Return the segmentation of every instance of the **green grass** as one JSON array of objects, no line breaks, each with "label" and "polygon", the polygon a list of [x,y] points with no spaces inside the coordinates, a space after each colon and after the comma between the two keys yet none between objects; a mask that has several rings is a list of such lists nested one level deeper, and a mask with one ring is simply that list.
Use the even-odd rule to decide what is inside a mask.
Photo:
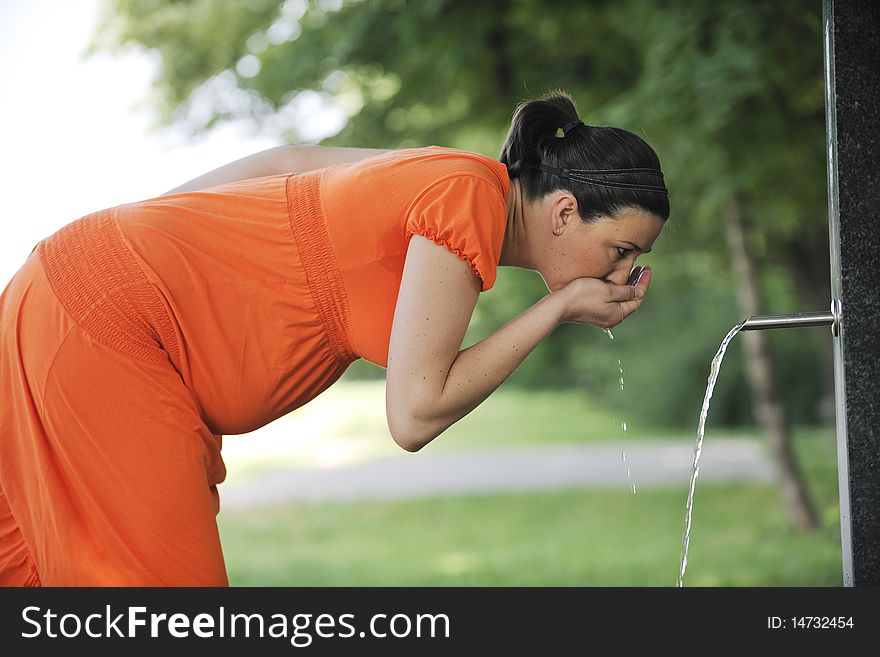
[{"label": "green grass", "polygon": [[[341,586],[392,585],[547,585],[674,586],[678,572],[688,481],[678,487],[661,490],[639,487],[637,496],[625,490],[570,490],[534,493],[454,496],[391,502],[303,504],[238,513],[224,511],[218,519],[232,585]],[[833,429],[799,428],[795,434],[795,450],[820,515],[821,529],[803,536],[789,526],[777,487],[752,484],[707,485],[698,480],[686,586],[838,586],[842,583],[836,457]],[[604,441],[671,438],[694,441],[695,431],[657,431],[630,425],[624,435],[619,421],[576,391],[550,392],[521,391],[503,388],[424,449],[439,450]],[[238,470],[255,477],[268,465],[310,465],[310,455],[347,453],[361,459],[401,453],[388,434],[384,414],[384,381],[340,382],[311,404],[282,419],[281,444],[307,436],[301,447],[282,457],[270,450]],[[710,426],[705,441],[735,435],[757,438],[757,430],[731,431]]]},{"label": "green grass", "polygon": [[[389,503],[299,505],[247,514],[228,514],[222,518],[221,527],[231,584],[262,586],[454,586],[546,586],[674,586],[678,572],[686,490],[645,491],[634,496],[621,492],[577,490],[554,493],[452,497]],[[686,586],[840,586],[841,580],[839,536],[836,521],[813,535],[801,536],[791,530],[776,500],[778,493],[774,488],[751,486],[703,487],[697,491]]]},{"label": "green grass", "polygon": [[[674,489],[640,489],[637,495],[615,490],[567,490],[555,492],[442,497],[394,502],[299,504],[251,512],[223,512],[219,519],[231,585],[310,586],[545,586],[674,586],[677,579],[688,482]],[[800,434],[795,445],[820,512],[821,529],[805,536],[789,527],[776,486],[746,484],[715,486],[697,484],[686,586],[840,586],[842,582],[835,452],[827,431]]]}]

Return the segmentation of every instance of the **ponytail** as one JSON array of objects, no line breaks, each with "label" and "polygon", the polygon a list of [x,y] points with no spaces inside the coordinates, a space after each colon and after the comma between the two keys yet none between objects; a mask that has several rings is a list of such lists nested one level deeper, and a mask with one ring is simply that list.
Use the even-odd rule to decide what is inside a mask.
[{"label": "ponytail", "polygon": [[[653,215],[665,222],[669,216],[669,203],[657,155],[645,141],[629,131],[612,127],[586,125],[580,120],[574,103],[566,92],[557,90],[542,97],[521,102],[514,111],[509,131],[498,159],[506,165],[510,179],[520,178],[528,201],[534,201],[557,189],[565,189],[575,195],[582,220],[589,223],[603,217],[612,217],[622,210],[636,208]],[[565,170],[590,171],[589,176],[559,174]]]}]

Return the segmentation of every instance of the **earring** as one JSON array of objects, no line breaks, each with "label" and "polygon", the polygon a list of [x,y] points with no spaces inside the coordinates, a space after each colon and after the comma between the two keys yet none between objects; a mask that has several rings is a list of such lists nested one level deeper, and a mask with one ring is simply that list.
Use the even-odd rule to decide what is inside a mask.
[{"label": "earring", "polygon": [[558,229],[554,229],[553,234],[559,236],[561,233],[562,232]]}]

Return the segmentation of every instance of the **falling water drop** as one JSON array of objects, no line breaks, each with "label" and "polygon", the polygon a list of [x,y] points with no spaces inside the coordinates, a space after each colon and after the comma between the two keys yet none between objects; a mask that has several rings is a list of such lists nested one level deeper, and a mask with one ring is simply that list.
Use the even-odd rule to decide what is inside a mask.
[{"label": "falling water drop", "polygon": [[[619,386],[621,391],[624,391],[624,371],[622,365],[621,360],[617,358],[617,362],[619,371]],[[632,482],[630,469],[627,465],[627,477],[631,482],[632,488],[632,493],[636,494],[636,486],[634,482]],[[625,435],[627,431],[627,422],[621,419],[621,428]],[[603,330],[608,334],[609,338],[613,340],[614,338],[609,328]],[[621,452],[623,462],[626,463],[626,457],[625,452]],[[612,418],[613,423],[617,421],[617,418]]]}]

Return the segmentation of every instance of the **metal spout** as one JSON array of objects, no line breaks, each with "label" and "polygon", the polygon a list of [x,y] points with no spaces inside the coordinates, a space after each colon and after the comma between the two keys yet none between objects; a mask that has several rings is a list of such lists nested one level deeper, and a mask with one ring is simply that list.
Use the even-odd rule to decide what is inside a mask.
[{"label": "metal spout", "polygon": [[742,331],[749,330],[759,330],[781,328],[792,328],[822,326],[831,326],[833,336],[838,336],[841,313],[840,299],[833,299],[831,306],[831,310],[823,312],[810,312],[789,314],[757,315],[749,317],[741,328]]}]

